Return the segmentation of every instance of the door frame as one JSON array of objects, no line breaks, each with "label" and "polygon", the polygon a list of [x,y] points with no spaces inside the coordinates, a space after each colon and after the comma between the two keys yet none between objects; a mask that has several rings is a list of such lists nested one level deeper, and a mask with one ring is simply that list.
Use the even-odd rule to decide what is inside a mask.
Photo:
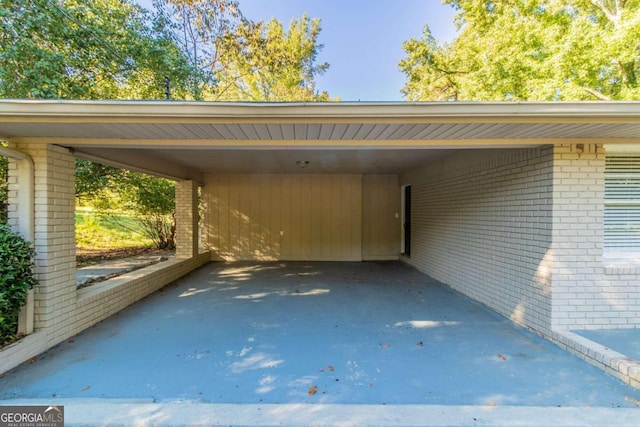
[{"label": "door frame", "polygon": [[411,207],[412,199],[411,184],[401,186],[401,217],[402,219],[400,224],[401,230],[401,245],[400,250],[401,254],[407,257],[411,257],[411,224],[412,220],[411,215]]}]

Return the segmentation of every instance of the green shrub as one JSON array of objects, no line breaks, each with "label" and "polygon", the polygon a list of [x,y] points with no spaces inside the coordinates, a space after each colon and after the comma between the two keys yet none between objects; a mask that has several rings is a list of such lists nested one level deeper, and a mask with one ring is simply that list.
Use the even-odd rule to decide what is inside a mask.
[{"label": "green shrub", "polygon": [[20,309],[24,304],[29,290],[33,288],[37,283],[33,275],[34,258],[35,253],[30,244],[19,235],[15,233],[6,225],[0,225],[0,345],[15,338],[17,332],[18,320]]}]

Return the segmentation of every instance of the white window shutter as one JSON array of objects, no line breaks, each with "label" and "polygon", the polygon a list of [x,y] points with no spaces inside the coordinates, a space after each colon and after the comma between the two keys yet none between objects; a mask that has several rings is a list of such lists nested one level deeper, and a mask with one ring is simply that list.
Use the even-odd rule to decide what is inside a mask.
[{"label": "white window shutter", "polygon": [[605,201],[604,224],[604,248],[613,251],[635,251],[640,250],[640,153],[625,155],[619,154],[607,155],[605,171]]}]

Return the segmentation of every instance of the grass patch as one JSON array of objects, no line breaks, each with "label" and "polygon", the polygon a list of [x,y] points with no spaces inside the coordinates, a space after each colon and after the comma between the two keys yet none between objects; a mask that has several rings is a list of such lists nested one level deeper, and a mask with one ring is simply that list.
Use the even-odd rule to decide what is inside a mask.
[{"label": "grass patch", "polygon": [[76,247],[82,249],[114,249],[140,247],[149,247],[153,246],[153,242],[140,233],[141,229],[137,220],[129,214],[125,213],[119,213],[111,218],[100,215],[88,208],[76,208],[75,218],[76,228]]}]

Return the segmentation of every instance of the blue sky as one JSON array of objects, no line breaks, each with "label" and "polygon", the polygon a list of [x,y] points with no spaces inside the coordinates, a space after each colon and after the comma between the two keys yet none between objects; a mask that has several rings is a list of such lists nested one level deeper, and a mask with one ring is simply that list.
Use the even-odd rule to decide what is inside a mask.
[{"label": "blue sky", "polygon": [[[247,18],[255,21],[275,18],[287,24],[294,18],[302,16],[306,12],[310,17],[321,18],[322,30],[318,40],[324,46],[318,58],[318,62],[329,62],[330,68],[324,75],[317,77],[317,89],[328,92],[331,97],[340,97],[342,101],[402,101],[400,90],[406,80],[398,67],[398,63],[404,56],[402,42],[412,37],[420,37],[425,25],[429,25],[434,36],[440,41],[449,41],[455,36],[454,11],[450,6],[441,4],[440,0],[239,0],[240,8]],[[143,5],[150,1],[138,0]]]}]

